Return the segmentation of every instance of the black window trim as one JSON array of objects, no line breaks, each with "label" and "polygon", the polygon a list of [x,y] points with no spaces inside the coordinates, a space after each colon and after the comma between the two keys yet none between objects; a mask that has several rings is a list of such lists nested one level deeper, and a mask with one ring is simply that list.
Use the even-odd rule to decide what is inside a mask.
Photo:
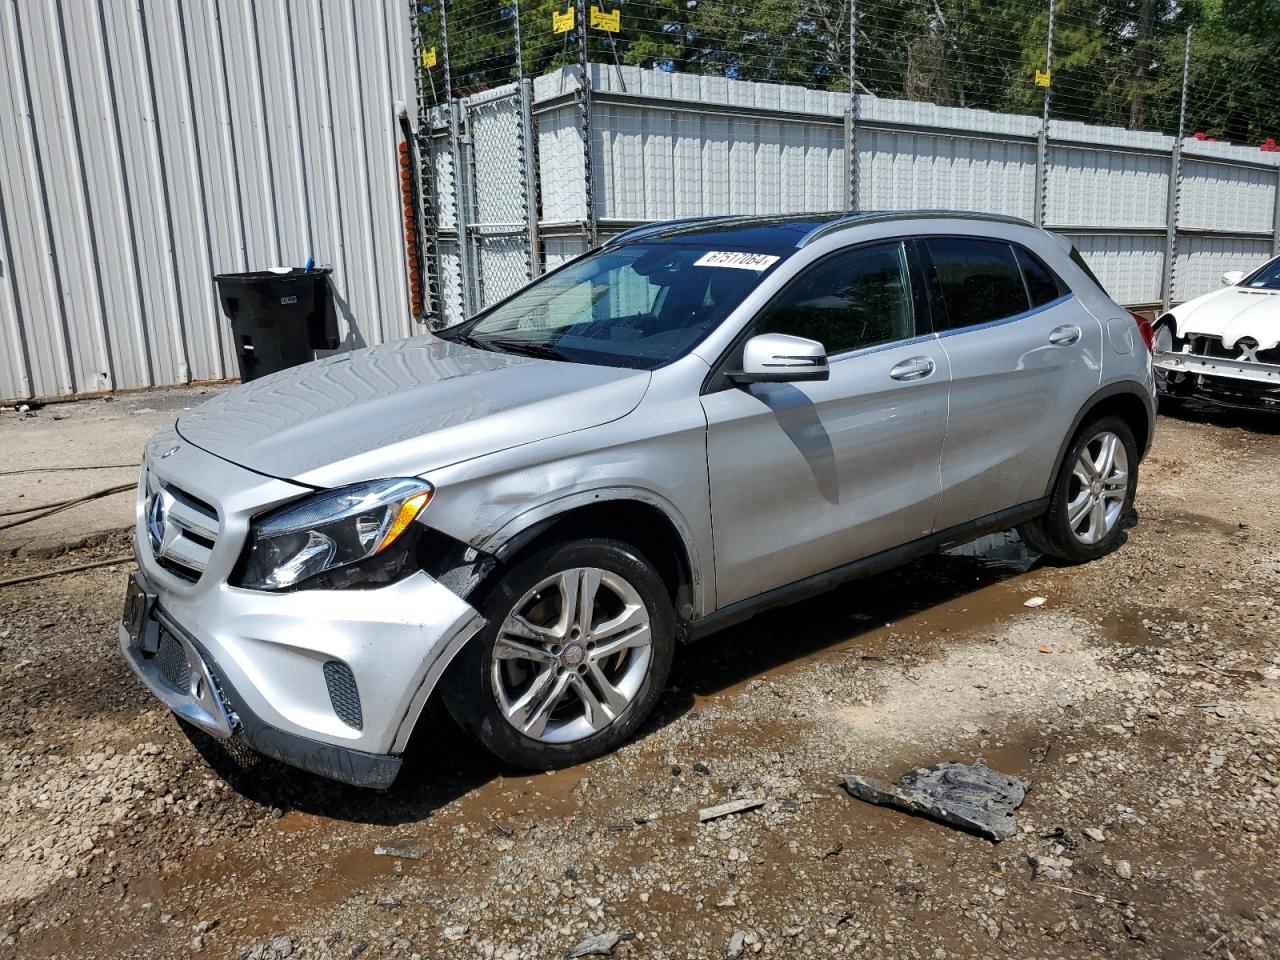
[{"label": "black window trim", "polygon": [[[995,237],[966,234],[931,234],[918,235],[915,239],[922,270],[936,269],[926,242],[931,239],[958,239],[1003,244],[1011,248],[1027,300],[1028,309],[1021,312],[981,323],[939,330],[934,326],[936,336],[940,338],[992,328],[1022,320],[1065,302],[1075,297],[1074,291],[1044,260],[1024,245],[1017,242]],[[1065,292],[1053,300],[1036,307],[1030,307],[1032,299],[1023,268],[1017,256],[1017,250],[1021,250],[1039,261]],[[943,316],[948,316],[945,302],[935,304],[933,287],[926,283],[925,287],[932,310]]]},{"label": "black window trim", "polygon": [[759,308],[712,365],[700,388],[699,397],[737,387],[725,373],[745,342],[753,335],[759,319],[811,271],[817,269],[832,258],[844,255],[863,247],[886,245],[896,243],[902,246],[907,267],[907,280],[910,287],[915,334],[910,337],[864,347],[857,347],[828,355],[828,363],[834,363],[855,356],[869,355],[896,347],[924,342],[934,338],[931,307],[927,293],[920,285],[923,276],[920,265],[916,261],[913,243],[915,235],[906,234],[865,240],[829,252],[805,266]]}]

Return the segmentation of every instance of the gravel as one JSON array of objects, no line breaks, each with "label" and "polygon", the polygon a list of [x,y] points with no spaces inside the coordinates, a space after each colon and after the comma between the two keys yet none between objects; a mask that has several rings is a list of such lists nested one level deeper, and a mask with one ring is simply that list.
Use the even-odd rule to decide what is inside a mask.
[{"label": "gravel", "polygon": [[[440,958],[444,960],[558,958],[604,934],[616,958],[1054,956],[1280,957],[1280,512],[1272,506],[1280,440],[1269,422],[1216,414],[1203,421],[1163,417],[1141,480],[1137,522],[1120,552],[1079,569],[1038,564],[1012,537],[999,537],[756,619],[683,651],[657,715],[632,744],[580,768],[533,775],[499,768],[434,712],[413,744],[403,780],[385,795],[352,790],[190,737],[136,685],[113,645],[126,568],[102,568],[0,590],[0,957]],[[913,767],[978,760],[1033,783],[1018,814],[1019,834],[997,845],[937,823],[851,799],[840,786],[849,771],[890,779]],[[118,535],[52,560],[30,550],[0,561],[0,578],[114,555],[126,542]],[[762,805],[700,824],[698,811],[749,796]]]}]

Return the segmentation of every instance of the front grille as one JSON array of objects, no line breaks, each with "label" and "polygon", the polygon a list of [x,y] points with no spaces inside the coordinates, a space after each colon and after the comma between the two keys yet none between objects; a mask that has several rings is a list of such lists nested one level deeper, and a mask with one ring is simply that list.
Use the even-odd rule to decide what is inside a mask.
[{"label": "front grille", "polygon": [[1220,337],[1204,336],[1197,336],[1192,338],[1192,352],[1196,355],[1224,359],[1235,359],[1239,357],[1239,350],[1229,350],[1224,347]]},{"label": "front grille", "polygon": [[[1245,355],[1244,346],[1257,346],[1257,341],[1243,339],[1230,348],[1225,347],[1220,337],[1208,336],[1193,336],[1191,345],[1193,354],[1207,357],[1234,360],[1251,359]],[[1252,356],[1255,362],[1280,365],[1280,345],[1266,350],[1257,350]]]},{"label": "front grille", "polygon": [[353,673],[344,662],[330,660],[323,665],[323,671],[332,705],[337,716],[347,725],[357,730],[361,730],[363,725],[361,703]]},{"label": "front grille", "polygon": [[147,496],[145,511],[148,543],[157,563],[173,574],[189,582],[197,582],[207,567],[221,530],[219,517],[215,508],[167,481],[163,481],[153,473],[147,475]]},{"label": "front grille", "polygon": [[181,643],[162,623],[159,629],[159,647],[153,658],[155,663],[163,677],[175,690],[185,693],[189,690],[191,669],[184,649]]},{"label": "front grille", "polygon": [[[1242,380],[1224,376],[1203,374],[1195,376],[1192,386],[1192,393],[1216,402],[1245,407],[1272,409],[1280,408],[1280,388],[1270,383]],[[1221,338],[1210,336],[1192,336],[1191,349],[1194,355],[1227,360],[1239,360],[1252,359],[1259,363],[1280,365],[1280,347],[1256,351],[1251,358],[1246,358],[1242,344],[1238,343],[1228,350],[1223,344]],[[1253,346],[1255,341],[1244,341],[1249,346]]]}]

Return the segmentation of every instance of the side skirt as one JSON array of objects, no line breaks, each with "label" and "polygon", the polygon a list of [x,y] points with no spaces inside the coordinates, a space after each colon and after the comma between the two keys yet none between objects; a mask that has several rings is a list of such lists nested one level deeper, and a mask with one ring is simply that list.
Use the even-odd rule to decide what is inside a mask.
[{"label": "side skirt", "polygon": [[1045,497],[946,529],[930,535],[734,603],[686,624],[686,640],[696,640],[742,622],[763,611],[796,602],[825,592],[844,583],[890,570],[917,558],[972,541],[986,535],[1006,530],[1039,517],[1048,510],[1049,498]]}]

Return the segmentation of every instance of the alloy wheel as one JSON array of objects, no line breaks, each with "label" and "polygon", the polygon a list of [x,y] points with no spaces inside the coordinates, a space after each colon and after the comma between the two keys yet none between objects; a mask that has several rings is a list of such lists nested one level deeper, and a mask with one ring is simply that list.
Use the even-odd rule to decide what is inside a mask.
[{"label": "alloy wheel", "polygon": [[578,741],[608,727],[621,716],[640,692],[652,662],[650,614],[635,587],[615,572],[592,567],[566,569],[541,581],[512,606],[494,641],[491,670],[492,687],[502,714],[513,727],[527,737],[550,744]]},{"label": "alloy wheel", "polygon": [[1077,540],[1086,545],[1094,545],[1107,536],[1119,522],[1127,496],[1129,480],[1127,450],[1116,433],[1105,431],[1097,434],[1081,448],[1073,469],[1066,508],[1068,526]]}]

